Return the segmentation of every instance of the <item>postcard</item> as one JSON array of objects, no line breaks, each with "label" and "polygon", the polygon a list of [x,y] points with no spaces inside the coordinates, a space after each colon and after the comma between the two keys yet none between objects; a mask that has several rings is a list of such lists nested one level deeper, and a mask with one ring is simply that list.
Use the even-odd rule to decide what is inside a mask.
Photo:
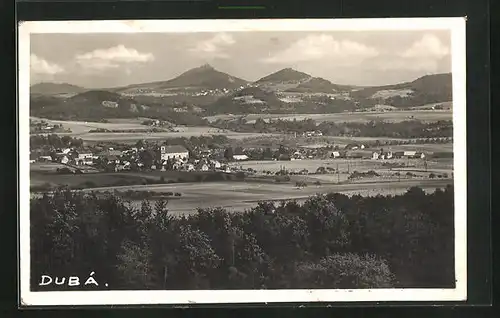
[{"label": "postcard", "polygon": [[375,19],[136,20],[132,21],[56,21],[20,22],[18,35],[19,87],[18,121],[20,257],[20,299],[24,306],[189,304],[426,301],[462,301],[467,299],[467,232],[465,18],[387,18]]}]

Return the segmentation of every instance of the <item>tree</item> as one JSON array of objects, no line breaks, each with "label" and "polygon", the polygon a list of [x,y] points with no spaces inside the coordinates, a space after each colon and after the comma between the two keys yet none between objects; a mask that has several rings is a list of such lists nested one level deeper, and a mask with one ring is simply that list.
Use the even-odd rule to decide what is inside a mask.
[{"label": "tree", "polygon": [[224,154],[224,158],[226,158],[228,160],[232,160],[233,158],[234,152],[233,154],[233,149],[230,147],[229,147],[225,149]]},{"label": "tree", "polygon": [[313,289],[318,288],[341,289],[360,289],[389,288],[394,287],[394,276],[389,269],[387,262],[370,255],[366,255],[362,256],[350,253],[345,254],[334,254],[321,259],[318,263],[313,262],[303,263],[297,266],[293,288]]},{"label": "tree", "polygon": [[144,166],[148,168],[152,166],[155,160],[155,156],[153,152],[149,150],[144,150],[139,153],[139,157]]}]

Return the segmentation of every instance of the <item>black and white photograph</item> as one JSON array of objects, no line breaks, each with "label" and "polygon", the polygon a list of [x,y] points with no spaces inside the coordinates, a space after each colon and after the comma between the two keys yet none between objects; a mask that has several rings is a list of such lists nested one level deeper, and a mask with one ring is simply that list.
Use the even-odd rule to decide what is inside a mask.
[{"label": "black and white photograph", "polygon": [[22,22],[19,26],[19,97],[18,118],[20,181],[20,232],[21,300],[24,305],[97,305],[405,301],[458,301],[467,299],[466,223],[466,165],[465,18],[388,18],[384,19],[340,19],[65,21]]}]

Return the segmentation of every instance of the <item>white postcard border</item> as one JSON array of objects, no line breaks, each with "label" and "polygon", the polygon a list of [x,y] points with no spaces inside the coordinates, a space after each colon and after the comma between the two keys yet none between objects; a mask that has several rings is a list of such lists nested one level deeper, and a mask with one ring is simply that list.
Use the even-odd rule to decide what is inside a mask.
[{"label": "white postcard border", "polygon": [[[20,305],[32,306],[57,305],[120,305],[254,303],[309,302],[424,301],[462,301],[467,299],[467,208],[466,117],[466,67],[465,26],[466,18],[394,18],[372,19],[289,19],[235,20],[167,20],[101,21],[50,21],[20,22],[18,31],[19,103],[18,109],[19,207],[20,239]],[[379,289],[289,290],[193,290],[171,291],[88,291],[34,292],[30,291],[30,273],[29,158],[29,103],[30,69],[30,33],[125,33],[148,32],[234,32],[257,31],[337,31],[410,30],[439,30],[451,30],[452,44],[453,113],[455,215],[455,261],[456,289]]]}]

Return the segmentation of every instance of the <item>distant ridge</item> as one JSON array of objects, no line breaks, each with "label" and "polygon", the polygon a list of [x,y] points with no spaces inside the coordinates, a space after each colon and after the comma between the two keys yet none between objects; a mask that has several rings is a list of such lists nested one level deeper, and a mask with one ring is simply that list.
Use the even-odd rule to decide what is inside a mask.
[{"label": "distant ridge", "polygon": [[[371,87],[367,87],[351,92],[352,97],[359,100],[368,99],[382,101],[386,104],[398,107],[412,107],[425,105],[434,103],[438,103],[452,101],[452,73],[440,73],[442,74],[425,75],[413,81],[397,84]],[[406,91],[406,94],[396,95],[387,97],[382,93],[391,91],[396,92],[401,92]]]},{"label": "distant ridge", "polygon": [[75,94],[80,93],[86,91],[86,89],[82,87],[66,83],[57,83],[44,82],[35,84],[30,87],[30,93],[33,94],[53,95],[68,94]]},{"label": "distant ridge", "polygon": [[282,82],[299,81],[307,79],[311,77],[310,75],[293,69],[291,68],[287,68],[280,70],[271,74],[261,78],[254,83],[259,84],[269,82]]},{"label": "distant ridge", "polygon": [[248,82],[242,79],[217,70],[209,64],[205,64],[189,70],[170,80],[145,83],[118,88],[113,89],[113,91],[124,93],[128,93],[140,90],[145,91],[156,91],[177,90],[181,89],[188,90],[198,90],[225,89],[234,89],[247,84]]}]

